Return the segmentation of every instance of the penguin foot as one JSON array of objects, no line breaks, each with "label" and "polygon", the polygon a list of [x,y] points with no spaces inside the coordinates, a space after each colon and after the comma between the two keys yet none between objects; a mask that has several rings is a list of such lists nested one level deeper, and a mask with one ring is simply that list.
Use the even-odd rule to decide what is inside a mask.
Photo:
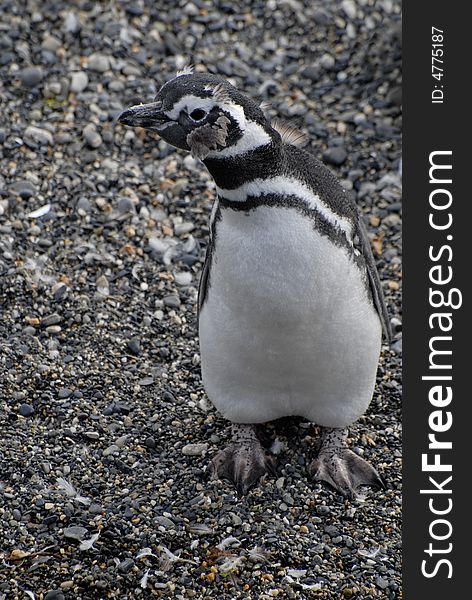
[{"label": "penguin foot", "polygon": [[339,429],[324,429],[321,445],[318,455],[309,466],[308,470],[312,477],[327,483],[347,498],[351,500],[357,498],[357,489],[362,486],[372,486],[378,489],[385,488],[385,484],[375,469],[362,458],[346,447],[345,442],[346,433]]},{"label": "penguin foot", "polygon": [[233,482],[239,494],[244,495],[258,482],[261,477],[268,473],[275,474],[275,459],[262,446],[257,437],[254,426],[246,425],[233,425],[233,442],[214,457],[210,463],[211,475],[213,479],[226,479]]}]

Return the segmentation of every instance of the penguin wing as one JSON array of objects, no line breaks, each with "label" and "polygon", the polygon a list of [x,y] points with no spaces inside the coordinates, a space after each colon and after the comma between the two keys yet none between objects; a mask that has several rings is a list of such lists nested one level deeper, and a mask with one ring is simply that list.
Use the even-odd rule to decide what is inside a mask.
[{"label": "penguin wing", "polygon": [[366,267],[367,275],[374,305],[379,315],[384,335],[387,341],[390,342],[392,336],[389,317],[386,306],[379,276],[372,251],[370,242],[365,225],[359,213],[355,225],[355,233],[359,241],[359,249],[364,259]]},{"label": "penguin wing", "polygon": [[201,276],[199,285],[198,296],[198,315],[202,308],[206,298],[208,289],[209,281],[209,274],[213,249],[213,242],[211,235],[206,249],[205,258]]}]

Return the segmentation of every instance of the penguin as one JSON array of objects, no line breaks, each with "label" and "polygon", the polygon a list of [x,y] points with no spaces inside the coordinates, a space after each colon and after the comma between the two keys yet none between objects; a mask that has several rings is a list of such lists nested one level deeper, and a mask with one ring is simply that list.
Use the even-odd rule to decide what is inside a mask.
[{"label": "penguin", "polygon": [[373,394],[382,337],[390,338],[389,322],[381,285],[364,224],[354,201],[329,169],[302,147],[306,136],[289,126],[269,121],[262,106],[219,76],[185,69],[161,87],[153,103],[136,105],[124,111],[117,119],[123,124],[155,131],[170,145],[189,152],[203,163],[215,181],[217,193],[210,219],[210,236],[199,288],[198,317],[202,378],[207,395],[220,413],[232,423],[232,444],[218,452],[209,465],[214,478],[228,478],[243,495],[266,474],[274,473],[275,458],[259,440],[260,425],[283,417],[300,416],[321,427],[320,445],[307,470],[312,477],[325,482],[347,498],[355,498],[361,486],[385,486],[376,469],[347,447],[347,428],[367,410]]}]

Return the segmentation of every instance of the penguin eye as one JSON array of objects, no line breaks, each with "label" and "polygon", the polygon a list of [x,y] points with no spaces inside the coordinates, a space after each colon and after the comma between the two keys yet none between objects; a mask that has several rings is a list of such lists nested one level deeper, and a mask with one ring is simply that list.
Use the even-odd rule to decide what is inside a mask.
[{"label": "penguin eye", "polygon": [[199,109],[197,108],[192,111],[189,116],[195,121],[199,121],[203,119],[206,115],[206,113],[203,109]]}]

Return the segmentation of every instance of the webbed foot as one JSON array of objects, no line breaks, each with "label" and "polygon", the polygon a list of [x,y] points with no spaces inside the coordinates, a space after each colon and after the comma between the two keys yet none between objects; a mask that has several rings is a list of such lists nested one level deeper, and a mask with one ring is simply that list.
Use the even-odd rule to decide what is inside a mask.
[{"label": "webbed foot", "polygon": [[362,458],[348,448],[345,441],[346,433],[341,429],[332,429],[324,428],[318,456],[311,463],[308,469],[311,476],[327,483],[347,498],[356,499],[358,488],[362,486],[372,486],[380,489],[385,487],[383,480],[374,468]]},{"label": "webbed foot", "polygon": [[258,482],[261,477],[268,473],[275,474],[275,459],[262,446],[257,436],[254,426],[234,424],[232,428],[233,440],[229,446],[218,453],[212,460],[210,466],[211,474],[214,479],[221,478],[226,479],[234,483],[239,494],[244,495]]}]

